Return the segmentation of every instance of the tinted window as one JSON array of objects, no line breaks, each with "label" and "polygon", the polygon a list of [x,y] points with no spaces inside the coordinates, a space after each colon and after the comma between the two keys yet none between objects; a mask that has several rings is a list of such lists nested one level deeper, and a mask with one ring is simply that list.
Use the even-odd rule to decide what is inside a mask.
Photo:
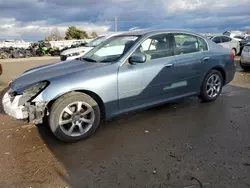
[{"label": "tinted window", "polygon": [[162,34],[158,35],[155,35],[150,37],[143,42],[141,44],[135,51],[134,54],[142,53],[147,56],[147,61],[149,60],[166,57],[171,56],[173,55],[173,51],[170,45],[170,35],[168,34]]},{"label": "tinted window", "polygon": [[221,43],[221,37],[215,37],[211,40],[214,41],[216,43]]},{"label": "tinted window", "polygon": [[174,38],[174,47],[175,55],[190,53],[196,52],[200,51],[199,47],[199,43],[196,36],[191,35],[187,34],[173,34]]},{"label": "tinted window", "polygon": [[242,40],[246,38],[243,36],[234,36],[234,38],[241,39],[242,39]]},{"label": "tinted window", "polygon": [[231,40],[231,38],[224,36],[221,37],[223,43],[224,42],[230,42]]}]

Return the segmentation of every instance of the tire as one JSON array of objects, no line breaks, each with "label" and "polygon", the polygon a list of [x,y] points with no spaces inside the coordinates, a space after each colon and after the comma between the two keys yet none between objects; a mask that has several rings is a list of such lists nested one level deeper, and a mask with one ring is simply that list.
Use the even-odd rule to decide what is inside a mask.
[{"label": "tire", "polygon": [[[223,82],[224,80],[222,75],[220,71],[212,69],[212,70],[208,72],[208,73],[205,77],[202,83],[201,88],[200,94],[199,97],[203,102],[210,102],[216,100],[220,94],[223,86]],[[214,80],[213,82],[212,78],[213,76]],[[218,80],[218,81],[215,80],[219,79]]]},{"label": "tire", "polygon": [[[56,137],[61,140],[65,142],[76,142],[87,138],[95,132],[99,126],[101,117],[100,109],[96,101],[88,95],[83,93],[76,92],[72,92],[61,97],[55,101],[51,108],[49,118],[49,125],[51,130]],[[81,103],[83,105],[76,106]],[[84,115],[87,111],[88,113]]]},{"label": "tire", "polygon": [[240,66],[243,70],[248,71],[250,71],[250,66],[247,66],[243,65],[241,61],[240,62]]}]

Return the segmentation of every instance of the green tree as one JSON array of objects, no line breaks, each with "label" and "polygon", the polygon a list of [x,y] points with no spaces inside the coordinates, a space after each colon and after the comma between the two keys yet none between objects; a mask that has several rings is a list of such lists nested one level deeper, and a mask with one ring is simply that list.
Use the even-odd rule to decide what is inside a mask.
[{"label": "green tree", "polygon": [[89,38],[89,37],[86,31],[79,29],[74,26],[72,26],[68,28],[65,34],[65,36],[66,34],[65,39],[69,40],[72,39],[84,39]]}]

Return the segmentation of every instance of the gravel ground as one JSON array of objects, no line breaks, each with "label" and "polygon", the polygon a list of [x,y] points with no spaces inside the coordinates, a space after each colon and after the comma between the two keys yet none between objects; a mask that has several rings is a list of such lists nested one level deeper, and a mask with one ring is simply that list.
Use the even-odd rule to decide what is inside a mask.
[{"label": "gravel ground", "polygon": [[250,187],[250,131],[249,127],[250,95],[250,74],[238,69],[235,79],[229,86],[224,87],[222,94],[217,101],[210,103],[200,103],[197,98],[190,98],[135,113],[131,113],[104,123],[94,136],[84,141],[73,144],[66,144],[59,141],[51,134],[46,125],[38,126],[30,125],[22,121],[17,121],[5,115],[0,106],[0,151],[0,187],[43,188],[55,187],[92,188],[140,187],[193,188],[199,187],[210,188],[218,188],[222,187],[231,188],[244,188]]}]

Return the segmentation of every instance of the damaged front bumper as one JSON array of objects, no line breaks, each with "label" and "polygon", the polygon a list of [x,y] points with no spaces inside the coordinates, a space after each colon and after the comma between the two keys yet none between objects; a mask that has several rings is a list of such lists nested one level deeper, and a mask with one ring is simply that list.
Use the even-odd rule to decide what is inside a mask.
[{"label": "damaged front bumper", "polygon": [[12,117],[21,120],[27,120],[32,123],[37,124],[39,124],[43,122],[43,119],[46,108],[46,103],[44,102],[29,102],[26,100],[24,95],[15,95],[13,90],[9,89],[5,94],[3,97],[2,102],[5,113]]}]

